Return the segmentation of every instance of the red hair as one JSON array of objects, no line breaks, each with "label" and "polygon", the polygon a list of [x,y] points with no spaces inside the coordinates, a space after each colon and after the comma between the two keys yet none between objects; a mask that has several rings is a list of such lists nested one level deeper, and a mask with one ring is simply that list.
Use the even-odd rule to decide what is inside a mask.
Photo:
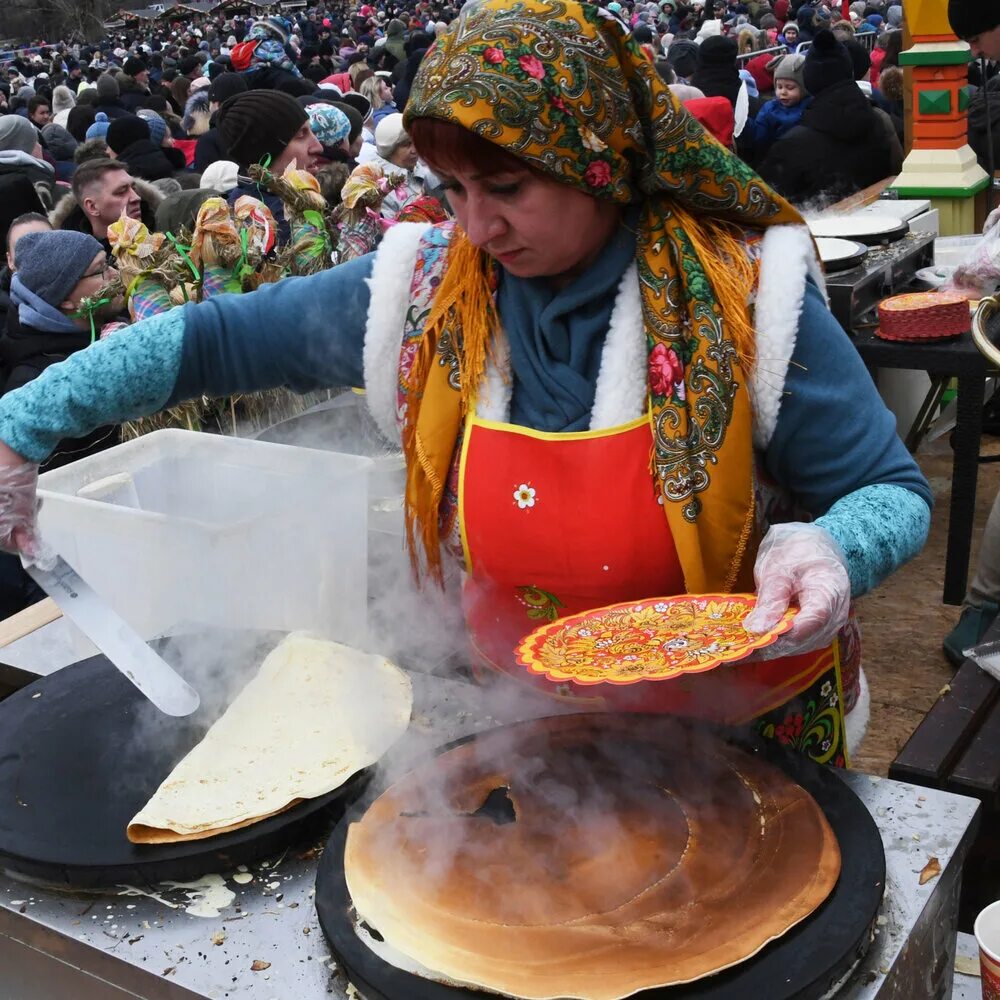
[{"label": "red hair", "polygon": [[426,117],[413,119],[408,128],[409,134],[420,157],[436,171],[447,173],[459,171],[473,172],[486,177],[515,170],[534,169],[501,146],[494,144],[457,124]]}]

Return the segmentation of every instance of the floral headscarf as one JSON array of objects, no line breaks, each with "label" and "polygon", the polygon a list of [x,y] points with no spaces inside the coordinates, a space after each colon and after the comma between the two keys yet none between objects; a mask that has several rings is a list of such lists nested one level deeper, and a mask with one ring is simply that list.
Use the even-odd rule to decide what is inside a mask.
[{"label": "floral headscarf", "polygon": [[[676,100],[621,21],[595,6],[564,0],[474,0],[427,53],[418,72],[405,113],[406,124],[424,116],[454,123],[505,149],[552,178],[602,199],[641,206],[636,252],[649,357],[649,395],[652,437],[651,465],[690,593],[747,587],[754,524],[751,414],[746,384],[754,352],[748,301],[757,275],[742,229],[803,221],[745,163],[713,140]],[[403,437],[408,459],[407,511],[411,542],[418,531],[432,573],[440,564],[437,513],[463,416],[472,405],[496,325],[491,293],[495,262],[460,236],[449,250],[449,266],[433,304],[413,369]]]}]

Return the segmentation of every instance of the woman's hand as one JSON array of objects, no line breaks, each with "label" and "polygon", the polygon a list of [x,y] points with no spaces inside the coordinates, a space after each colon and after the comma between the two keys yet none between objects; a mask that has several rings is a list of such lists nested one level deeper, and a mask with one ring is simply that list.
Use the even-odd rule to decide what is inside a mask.
[{"label": "woman's hand", "polygon": [[30,560],[35,556],[37,548],[35,530],[36,526],[38,465],[28,461],[0,441],[0,548],[20,554]]},{"label": "woman's hand", "polygon": [[791,605],[799,606],[791,630],[757,655],[770,659],[807,652],[830,644],[840,629],[847,623],[850,609],[851,589],[845,559],[836,541],[824,528],[813,524],[789,523],[772,526],[765,536],[758,552],[754,571],[757,588],[757,605],[745,621],[747,631],[761,633],[774,627]]}]

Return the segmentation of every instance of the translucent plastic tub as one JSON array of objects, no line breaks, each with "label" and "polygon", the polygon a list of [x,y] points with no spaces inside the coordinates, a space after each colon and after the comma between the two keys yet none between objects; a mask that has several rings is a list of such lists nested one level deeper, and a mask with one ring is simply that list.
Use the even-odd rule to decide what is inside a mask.
[{"label": "translucent plastic tub", "polygon": [[45,474],[40,481],[42,535],[142,634],[148,638],[180,626],[202,625],[241,629],[308,629],[345,642],[362,642],[366,623],[368,478],[371,461],[362,457],[180,430],[161,430]]}]

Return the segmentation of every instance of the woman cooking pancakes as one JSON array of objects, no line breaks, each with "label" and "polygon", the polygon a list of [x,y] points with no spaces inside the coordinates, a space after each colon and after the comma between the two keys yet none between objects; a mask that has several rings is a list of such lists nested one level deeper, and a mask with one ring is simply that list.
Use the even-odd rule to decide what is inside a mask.
[{"label": "woman cooking pancakes", "polygon": [[759,592],[749,629],[769,630],[791,603],[800,607],[791,630],[760,659],[675,682],[618,688],[601,700],[609,708],[679,711],[729,723],[751,723],[821,761],[842,762],[863,735],[868,707],[849,604],[922,548],[928,527],[930,494],[853,347],[826,307],[811,239],[796,212],[684,112],[620,22],[595,7],[561,0],[471,2],[425,57],[406,108],[406,122],[420,155],[446,183],[456,222],[397,225],[375,253],[319,274],[169,312],[95,345],[0,401],[1,535],[30,553],[37,466],[57,441],[203,394],[220,395],[284,385],[300,390],[364,384],[374,418],[402,445],[407,461],[406,512],[411,553],[424,576],[440,577],[445,561],[459,558],[466,574],[463,596],[470,636],[484,664],[529,684],[511,650],[541,620],[621,601],[681,593]]}]

